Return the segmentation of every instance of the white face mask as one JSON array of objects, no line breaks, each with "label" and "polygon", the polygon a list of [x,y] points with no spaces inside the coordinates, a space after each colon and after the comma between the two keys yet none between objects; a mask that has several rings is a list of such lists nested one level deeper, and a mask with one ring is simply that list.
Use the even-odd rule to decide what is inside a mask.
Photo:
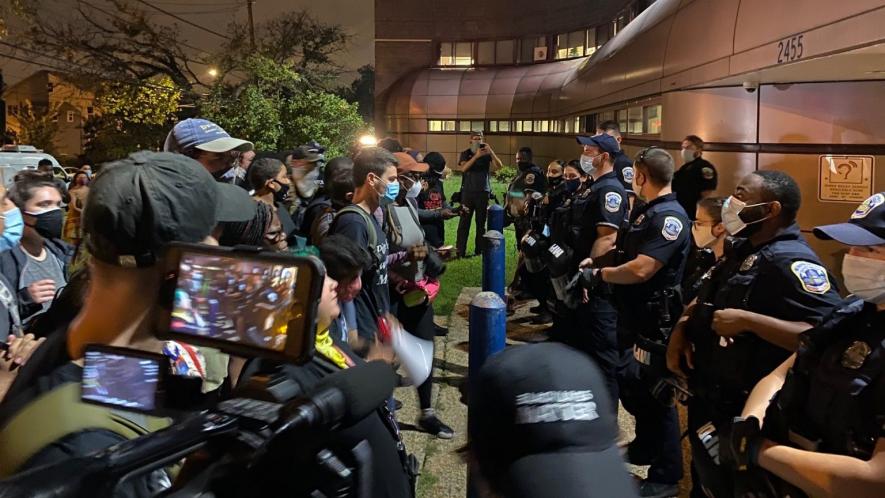
[{"label": "white face mask", "polygon": [[863,300],[877,305],[885,303],[885,261],[846,254],[843,260],[842,271],[845,285],[848,291]]},{"label": "white face mask", "polygon": [[763,205],[768,203],[762,203],[749,205],[733,196],[731,196],[724,201],[721,212],[722,216],[722,221],[728,234],[733,236],[737,235],[749,225],[760,223],[768,219],[770,215],[748,223],[741,219],[740,214],[745,208]]},{"label": "white face mask", "polygon": [[713,226],[700,226],[696,224],[692,224],[692,233],[695,244],[698,248],[706,248],[715,243],[719,239],[712,232]]},{"label": "white face mask", "polygon": [[413,185],[409,189],[406,194],[407,198],[416,198],[421,193],[422,189],[422,185],[420,181],[414,181]]},{"label": "white face mask", "polygon": [[320,172],[318,167],[314,167],[311,171],[296,181],[296,187],[301,197],[306,198],[312,197],[315,193],[319,186],[318,181],[319,183]]},{"label": "white face mask", "polygon": [[691,149],[682,149],[681,154],[684,162],[687,163],[692,162],[695,158],[695,151]]},{"label": "white face mask", "polygon": [[580,164],[581,168],[586,174],[591,176],[595,176],[596,171],[596,167],[594,166],[593,161],[598,155],[591,156],[584,153],[580,158]]}]

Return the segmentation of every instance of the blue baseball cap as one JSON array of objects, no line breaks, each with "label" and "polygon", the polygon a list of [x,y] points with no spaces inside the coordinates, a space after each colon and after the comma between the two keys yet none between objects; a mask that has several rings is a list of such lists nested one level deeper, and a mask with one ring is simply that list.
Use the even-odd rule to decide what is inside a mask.
[{"label": "blue baseball cap", "polygon": [[885,245],[885,192],[879,192],[867,199],[854,210],[848,222],[816,227],[812,230],[815,236],[824,240],[834,240],[850,246],[870,246]]},{"label": "blue baseball cap", "polygon": [[584,145],[594,146],[598,148],[602,151],[612,155],[620,151],[620,147],[616,139],[606,134],[598,134],[593,136],[577,136],[576,139],[579,144]]},{"label": "blue baseball cap", "polygon": [[177,123],[167,137],[164,146],[164,151],[180,153],[195,148],[203,151],[220,153],[235,150],[244,152],[254,150],[254,143],[245,140],[233,138],[221,127],[210,121],[198,118],[189,118]]}]

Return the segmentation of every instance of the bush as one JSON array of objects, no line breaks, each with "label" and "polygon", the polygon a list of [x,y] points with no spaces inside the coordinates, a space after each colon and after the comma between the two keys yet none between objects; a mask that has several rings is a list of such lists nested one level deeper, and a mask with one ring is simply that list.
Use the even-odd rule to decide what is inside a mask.
[{"label": "bush", "polygon": [[517,167],[510,165],[505,165],[494,173],[494,178],[499,181],[508,184],[518,175],[518,171]]}]

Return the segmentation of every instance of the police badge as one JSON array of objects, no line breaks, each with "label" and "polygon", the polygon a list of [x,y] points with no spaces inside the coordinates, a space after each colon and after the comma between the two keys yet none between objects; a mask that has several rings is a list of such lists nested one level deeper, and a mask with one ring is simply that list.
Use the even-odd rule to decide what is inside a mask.
[{"label": "police badge", "polygon": [[754,265],[758,258],[758,254],[752,254],[746,258],[742,263],[739,269],[740,272],[745,272],[751,269]]},{"label": "police badge", "polygon": [[867,357],[871,354],[872,350],[870,346],[866,342],[860,341],[854,341],[843,353],[841,360],[841,365],[845,368],[855,370],[859,369],[864,363]]}]

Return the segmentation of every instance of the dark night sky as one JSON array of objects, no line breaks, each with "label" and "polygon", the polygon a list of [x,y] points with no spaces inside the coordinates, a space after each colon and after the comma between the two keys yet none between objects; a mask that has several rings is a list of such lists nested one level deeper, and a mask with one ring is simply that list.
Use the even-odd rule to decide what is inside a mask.
[{"label": "dark night sky", "polygon": [[[256,24],[275,17],[286,11],[305,8],[323,22],[341,24],[353,37],[346,53],[339,62],[351,71],[365,64],[374,62],[374,0],[255,0],[254,11]],[[232,16],[242,23],[247,21],[245,0],[146,0],[157,6],[215,31],[223,32]],[[159,23],[178,24],[183,37],[191,45],[208,50],[214,49],[223,40],[213,35],[178,22],[154,10],[154,20]],[[8,83],[14,83],[41,68],[0,58],[0,65],[3,69]],[[62,15],[75,3],[71,0],[52,0],[51,15]],[[109,5],[102,0],[90,0],[103,8]],[[355,77],[355,71],[342,77],[348,81]],[[17,53],[24,58],[30,58],[27,54]],[[146,11],[153,10],[145,6]],[[13,23],[11,30],[16,29]]]}]

